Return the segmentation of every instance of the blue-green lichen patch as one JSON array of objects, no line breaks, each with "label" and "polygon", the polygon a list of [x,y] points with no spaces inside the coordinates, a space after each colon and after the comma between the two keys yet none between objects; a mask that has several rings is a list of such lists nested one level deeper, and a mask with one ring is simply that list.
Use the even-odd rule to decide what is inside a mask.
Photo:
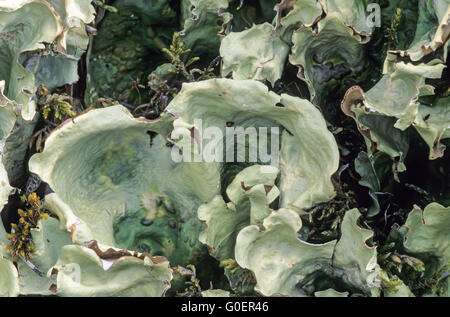
[{"label": "blue-green lichen patch", "polygon": [[139,156],[136,155],[135,147],[140,144],[131,145],[133,144],[123,144],[117,139],[111,139],[105,148],[111,149],[102,154],[92,162],[92,170],[87,176],[86,181],[91,184],[96,184],[100,186],[108,185],[109,186],[119,185],[124,182],[137,176],[138,171],[136,169],[139,165]]},{"label": "blue-green lichen patch", "polygon": [[154,255],[161,255],[169,258],[172,256],[176,246],[178,233],[181,228],[179,224],[179,220],[176,216],[176,212],[170,205],[170,201],[155,193],[141,195],[141,200],[140,209],[123,217],[118,218],[114,224],[115,238],[118,244],[125,248],[150,253]]},{"label": "blue-green lichen patch", "polygon": [[89,60],[87,83],[85,102],[89,105],[99,98],[112,98],[136,106],[143,103],[148,102],[148,97],[145,93],[141,93],[136,89],[132,89],[133,81],[146,82],[148,76],[156,67],[164,62],[164,57],[160,50],[168,45],[176,28],[173,24],[176,20],[176,12],[172,9],[168,0],[146,1],[117,0],[111,4],[118,9],[118,13],[108,12],[98,28],[98,33],[94,39]]},{"label": "blue-green lichen patch", "polygon": [[201,229],[201,223],[194,217],[186,220],[180,219],[180,213],[173,206],[170,200],[162,195],[155,192],[141,194],[140,201],[140,209],[134,212],[130,212],[126,215],[116,219],[114,226],[114,236],[115,240],[120,247],[141,252],[145,252],[166,257],[171,260],[172,265],[185,265],[187,262],[192,263],[198,262],[198,257],[205,257],[205,249],[198,242],[198,233]]}]

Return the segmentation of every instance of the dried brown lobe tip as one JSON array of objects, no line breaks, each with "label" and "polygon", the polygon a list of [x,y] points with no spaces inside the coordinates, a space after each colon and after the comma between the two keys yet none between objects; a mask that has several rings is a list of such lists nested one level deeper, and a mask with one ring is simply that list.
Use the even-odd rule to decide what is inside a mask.
[{"label": "dried brown lobe tip", "polygon": [[350,88],[349,88],[346,93],[341,103],[341,109],[346,115],[355,118],[354,114],[351,110],[351,106],[358,103],[362,103],[364,99],[364,93],[362,89],[358,86],[354,86]]}]

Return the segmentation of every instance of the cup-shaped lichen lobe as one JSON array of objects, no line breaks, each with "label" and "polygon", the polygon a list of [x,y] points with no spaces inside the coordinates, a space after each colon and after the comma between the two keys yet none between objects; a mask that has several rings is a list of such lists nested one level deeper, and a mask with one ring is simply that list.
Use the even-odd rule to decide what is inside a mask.
[{"label": "cup-shaped lichen lobe", "polygon": [[348,85],[355,80],[364,79],[363,73],[367,71],[370,67],[364,59],[366,53],[363,44],[366,39],[365,36],[357,32],[351,27],[342,22],[340,16],[336,14],[331,14],[319,22],[315,28],[307,27],[303,26],[293,33],[292,40],[294,44],[290,58],[290,63],[299,67],[299,77],[305,80],[308,85],[313,101],[326,110],[328,101],[324,96],[331,91],[335,93],[339,90],[342,85]]},{"label": "cup-shaped lichen lobe", "polygon": [[[169,257],[176,253],[180,265],[192,252],[173,252],[177,250],[198,246],[197,237],[201,229],[199,221],[196,217],[196,210],[201,203],[207,201],[217,193],[219,188],[219,179],[217,170],[206,167],[204,163],[177,163],[171,159],[172,148],[167,146],[167,141],[162,135],[166,129],[161,127],[161,123],[132,118],[126,109],[120,106],[115,106],[104,109],[97,109],[74,119],[76,123],[68,123],[59,128],[48,140],[45,151],[32,159],[31,168],[47,182],[58,197],[71,208],[70,212],[88,228],[83,237],[98,240],[100,244],[108,245]],[[149,138],[148,130],[158,133]]]}]

